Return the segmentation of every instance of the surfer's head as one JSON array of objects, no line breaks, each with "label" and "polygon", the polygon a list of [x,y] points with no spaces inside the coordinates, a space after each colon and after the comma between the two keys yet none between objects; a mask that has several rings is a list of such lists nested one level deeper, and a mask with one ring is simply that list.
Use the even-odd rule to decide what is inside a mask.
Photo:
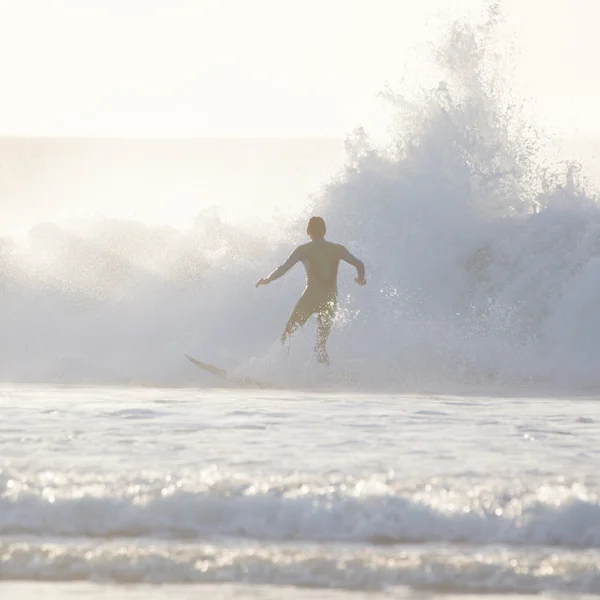
[{"label": "surfer's head", "polygon": [[308,223],[307,228],[307,233],[311,238],[315,238],[319,239],[324,237],[326,233],[326,226],[324,220],[320,217],[311,217]]}]

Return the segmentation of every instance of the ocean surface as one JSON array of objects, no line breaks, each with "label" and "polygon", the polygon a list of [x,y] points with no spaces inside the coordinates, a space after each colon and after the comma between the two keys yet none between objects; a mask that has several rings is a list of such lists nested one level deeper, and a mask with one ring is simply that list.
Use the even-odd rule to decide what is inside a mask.
[{"label": "ocean surface", "polygon": [[24,597],[42,590],[51,597],[160,598],[164,597],[267,598],[431,598],[443,593],[462,598],[470,594],[561,594],[568,598],[600,592],[600,403],[593,396],[388,394],[310,391],[42,386],[3,386],[0,395],[0,592],[3,597]]}]

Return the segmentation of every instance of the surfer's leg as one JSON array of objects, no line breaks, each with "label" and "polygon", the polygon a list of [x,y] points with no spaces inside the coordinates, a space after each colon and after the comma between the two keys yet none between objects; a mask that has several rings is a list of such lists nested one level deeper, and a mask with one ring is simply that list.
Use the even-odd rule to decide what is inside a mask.
[{"label": "surfer's leg", "polygon": [[288,320],[281,338],[282,345],[297,329],[303,326],[314,311],[309,298],[303,294],[296,304]]},{"label": "surfer's leg", "polygon": [[323,305],[317,314],[317,335],[315,349],[317,360],[320,364],[329,365],[329,360],[326,348],[326,344],[331,331],[336,312],[337,305],[335,300],[329,300],[324,307]]}]

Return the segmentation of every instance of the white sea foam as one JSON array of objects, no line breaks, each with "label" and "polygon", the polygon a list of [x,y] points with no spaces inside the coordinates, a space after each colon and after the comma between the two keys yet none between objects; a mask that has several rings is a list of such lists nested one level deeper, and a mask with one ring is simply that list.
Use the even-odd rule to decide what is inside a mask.
[{"label": "white sea foam", "polygon": [[257,585],[294,586],[397,594],[397,590],[467,593],[598,593],[600,561],[600,480],[597,472],[599,407],[592,398],[427,397],[377,394],[240,391],[45,386],[4,388],[0,397],[3,419],[0,432],[0,580],[104,582],[112,593],[123,583],[228,584],[249,585],[248,594],[262,595]]},{"label": "white sea foam", "polygon": [[0,579],[9,580],[16,579],[58,581],[87,580],[126,583],[241,583],[375,591],[400,586],[431,590],[490,593],[534,593],[549,590],[574,593],[598,593],[600,589],[600,566],[598,554],[593,553],[586,556],[564,553],[560,555],[547,551],[520,553],[507,550],[448,550],[443,548],[424,550],[401,549],[369,551],[336,548],[288,545],[268,548],[258,546],[236,547],[189,544],[167,548],[161,544],[127,543],[114,542],[100,545],[70,543],[65,545],[33,542],[0,543],[0,555],[3,566]]},{"label": "white sea foam", "polygon": [[265,541],[354,542],[381,544],[437,542],[600,548],[600,499],[583,485],[539,480],[534,483],[452,479],[404,483],[384,477],[313,479],[301,476],[258,478],[240,474],[228,475],[209,469],[199,477],[187,478],[155,475],[149,478],[78,477],[54,473],[20,479],[2,473],[0,501],[0,535],[30,535],[110,538],[116,536],[200,539],[232,536]]}]

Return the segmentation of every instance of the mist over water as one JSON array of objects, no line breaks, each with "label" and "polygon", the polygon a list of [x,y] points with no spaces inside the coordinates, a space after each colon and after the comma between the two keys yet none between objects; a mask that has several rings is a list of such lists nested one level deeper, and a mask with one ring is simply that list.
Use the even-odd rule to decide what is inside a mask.
[{"label": "mist over water", "polygon": [[[179,385],[215,383],[183,360],[183,352],[241,373],[267,378],[286,386],[349,386],[384,389],[447,384],[562,385],[575,388],[600,385],[600,359],[595,349],[600,333],[600,213],[594,192],[587,188],[575,164],[559,166],[547,159],[520,103],[511,96],[509,73],[497,47],[497,17],[493,9],[484,25],[455,24],[435,52],[440,78],[435,85],[386,92],[395,121],[390,143],[383,149],[359,129],[348,137],[346,165],[302,213],[245,225],[226,222],[215,209],[202,212],[189,230],[145,225],[134,220],[86,219],[66,224],[41,224],[31,229],[24,244],[7,236],[0,243],[0,321],[4,335],[0,365],[0,378],[6,381],[120,382]],[[305,219],[319,213],[328,222],[329,238],[343,243],[366,263],[369,283],[363,290],[354,285],[352,268],[340,269],[340,316],[330,341],[331,369],[318,369],[312,355],[314,324],[310,323],[294,340],[288,354],[277,342],[289,313],[302,288],[304,275],[300,267],[270,286],[255,291],[253,283],[283,261],[297,243],[304,241]]]}]

